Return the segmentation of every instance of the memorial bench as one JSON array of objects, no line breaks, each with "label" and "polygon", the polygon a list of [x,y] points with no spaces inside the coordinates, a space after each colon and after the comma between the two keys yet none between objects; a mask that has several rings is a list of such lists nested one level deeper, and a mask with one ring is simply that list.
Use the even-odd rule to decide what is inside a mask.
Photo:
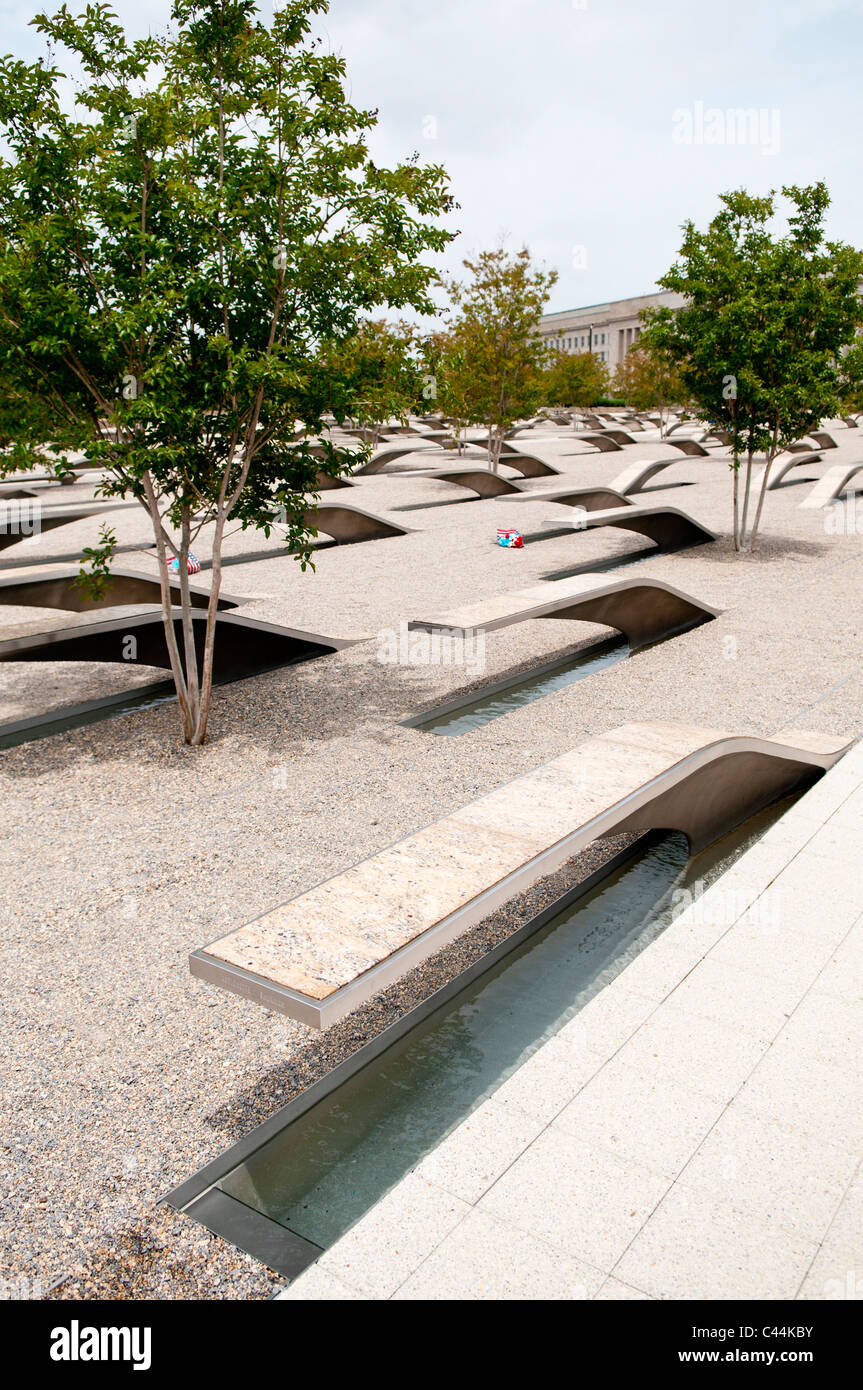
[{"label": "memorial bench", "polygon": [[[114,609],[108,617],[94,613],[72,614],[61,622],[38,620],[0,631],[0,662],[49,662],[88,661],[171,668],[161,609],[151,605],[145,612],[138,608]],[[218,613],[214,655],[214,679],[219,680],[235,679],[352,646],[357,639],[335,638],[299,630],[232,613]],[[207,614],[197,609],[191,615],[199,669],[202,661]],[[182,658],[184,646],[181,608],[172,609],[175,633]]]},{"label": "memorial bench", "polygon": [[611,730],[514,779],[227,934],[189,956],[192,975],[318,1028],[333,1024],[602,836],[662,829],[683,831],[696,853],[775,800],[813,782],[844,753],[848,739],[794,729],[767,738],[671,723],[633,723]]},{"label": "memorial bench", "polygon": [[[662,548],[678,548],[715,541],[717,535],[680,509],[664,506],[644,507],[630,503],[625,506],[606,509],[588,510],[579,505],[578,515],[573,522],[573,530],[583,531],[607,526],[631,531],[646,536]],[[559,501],[559,498],[544,497],[542,493],[525,494],[524,501]],[[544,539],[540,535],[534,539]]]},{"label": "memorial bench", "polygon": [[[76,612],[125,606],[161,603],[161,590],[158,578],[133,569],[113,566],[105,582],[100,599],[95,598],[77,582],[81,566],[55,565],[30,566],[23,572],[19,570],[0,572],[0,605],[41,607]],[[210,591],[208,585],[189,580],[190,601],[193,607],[203,609],[209,607]],[[221,593],[219,600],[219,610],[234,608],[248,600]],[[171,582],[172,602],[179,604],[181,600],[180,582],[178,577]]]},{"label": "memorial bench", "polygon": [[[123,510],[142,511],[138,501],[114,501],[44,505],[37,499],[19,500],[10,499],[6,501],[0,500],[0,551],[20,542],[33,539],[35,535],[83,520],[97,518]],[[32,524],[32,529],[24,529]]]},{"label": "memorial bench", "polygon": [[[807,450],[790,452],[785,451],[775,457],[770,466],[769,479],[767,483],[767,490],[772,490],[778,488],[788,473],[794,469],[823,461],[823,453]],[[753,487],[757,493],[760,489],[767,469],[763,468],[753,479]],[[801,479],[794,481],[805,481]]]},{"label": "memorial bench", "polygon": [[456,636],[481,630],[485,632],[538,618],[567,619],[596,623],[617,629],[624,635],[633,651],[714,619],[721,611],[660,580],[649,577],[608,579],[602,574],[586,574],[496,596],[454,610],[409,621],[409,629],[447,632]]},{"label": "memorial bench", "polygon": [[514,494],[519,495],[520,490],[517,484],[488,468],[466,468],[440,469],[419,472],[411,475],[452,484],[469,490],[482,498]]},{"label": "memorial bench", "polygon": [[846,490],[848,485],[857,474],[863,471],[863,462],[852,465],[832,465],[821,477],[805,500],[799,506],[804,509],[821,509],[836,501]]},{"label": "memorial bench", "polygon": [[539,501],[552,502],[588,511],[609,510],[635,504],[612,486],[574,487],[561,486],[533,491],[514,489],[512,500]]},{"label": "memorial bench", "polygon": [[610,483],[610,487],[626,496],[640,492],[649,479],[671,466],[683,462],[679,457],[661,460],[643,460],[635,461],[626,468]]},{"label": "memorial bench", "polygon": [[302,522],[304,526],[329,535],[338,543],[347,543],[406,535],[410,529],[396,524],[347,502],[329,502],[322,500],[305,512]]}]

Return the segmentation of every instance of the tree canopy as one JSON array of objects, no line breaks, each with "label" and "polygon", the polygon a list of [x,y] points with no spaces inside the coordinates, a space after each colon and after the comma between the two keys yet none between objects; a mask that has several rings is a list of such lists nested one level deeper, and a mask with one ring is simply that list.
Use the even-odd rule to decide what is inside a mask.
[{"label": "tree canopy", "polygon": [[690,395],[670,352],[642,339],[627,354],[616,370],[613,389],[628,405],[639,411],[656,409],[660,416],[660,433],[664,435],[667,424],[668,410],[674,406],[685,406]]},{"label": "tree canopy", "polygon": [[543,401],[543,373],[547,352],[537,325],[557,276],[556,271],[546,271],[533,265],[527,247],[511,255],[500,246],[463,263],[470,276],[466,282],[450,281],[448,287],[456,310],[451,333],[454,352],[450,365],[462,364],[457,385],[452,385],[468,423],[489,428],[488,453],[490,466],[497,471],[503,438],[517,420],[531,415]]},{"label": "tree canopy", "polygon": [[[772,462],[780,450],[811,431],[839,408],[842,349],[853,341],[860,314],[858,286],[863,275],[863,254],[846,244],[827,241],[823,224],[830,197],[822,182],[808,187],[786,186],[781,191],[791,207],[786,230],[776,236],[769,225],[777,212],[775,193],[760,198],[739,190],[721,195],[721,208],[704,233],[687,221],[678,260],[658,283],[685,296],[686,304],[677,310],[662,308],[647,311],[642,342],[670,356],[703,416],[729,433],[732,450],[734,547],[755,546]],[[763,453],[767,461],[750,530],[753,457]],[[740,467],[745,457],[746,465],[741,504]]]},{"label": "tree canopy", "polygon": [[[312,36],[312,23],[328,9],[324,0],[287,0],[267,25],[251,0],[175,0],[169,33],[130,41],[107,4],[34,19],[49,48],[40,63],[0,60],[0,128],[8,153],[0,161],[0,365],[18,447],[0,460],[5,471],[35,462],[37,445],[78,450],[108,470],[104,493],[136,497],[149,511],[159,555],[165,629],[187,742],[200,743],[206,735],[224,531],[229,522],[270,530],[276,515],[284,521],[287,543],[306,565],[314,530],[308,519],[319,468],[339,473],[349,458],[332,447],[323,463],[295,434],[297,420],[313,436],[332,395],[320,345],[354,335],[359,319],[384,306],[430,314],[433,269],[422,259],[452,239],[439,220],[453,206],[442,167],[410,161],[388,169],[372,161],[367,142],[377,115],[349,103],[344,62]],[[185,560],[202,530],[211,544],[213,577],[202,671],[197,670]],[[170,548],[180,557],[183,647],[176,642],[165,558]],[[67,72],[76,72],[72,109],[66,110]]]},{"label": "tree canopy", "polygon": [[330,385],[329,408],[339,421],[349,417],[368,430],[372,446],[376,443],[383,426],[392,418],[405,422],[410,411],[416,408],[421,398],[424,374],[419,354],[419,338],[415,328],[406,322],[391,324],[384,320],[367,319],[361,322],[355,332],[341,339],[329,340],[322,346],[321,363],[328,376]]},{"label": "tree canopy", "polygon": [[555,350],[543,376],[544,404],[548,406],[581,409],[595,405],[607,395],[609,388],[609,372],[604,362],[594,352],[572,353]]}]

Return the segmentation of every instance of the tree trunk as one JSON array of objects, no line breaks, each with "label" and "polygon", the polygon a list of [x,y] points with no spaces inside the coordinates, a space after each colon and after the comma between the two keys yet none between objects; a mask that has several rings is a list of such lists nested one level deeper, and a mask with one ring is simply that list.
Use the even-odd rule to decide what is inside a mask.
[{"label": "tree trunk", "polygon": [[735,452],[733,456],[733,540],[735,553],[741,550],[741,543],[739,523],[739,455]]},{"label": "tree trunk", "polygon": [[756,540],[759,528],[770,473],[777,449],[778,426],[775,426],[760,490],[758,504],[755,519],[750,534],[749,551],[754,552]]},{"label": "tree trunk", "polygon": [[203,664],[200,689],[200,706],[197,727],[192,742],[197,746],[203,744],[206,738],[211,701],[214,661],[214,652],[219,600],[222,578],[222,546],[224,529],[227,518],[221,508],[217,519],[213,545],[210,595],[207,614]]},{"label": "tree trunk", "polygon": [[742,519],[740,535],[741,545],[745,546],[746,536],[746,531],[749,507],[751,488],[751,479],[753,454],[750,447],[747,451],[747,460],[745,480]]},{"label": "tree trunk", "polygon": [[200,685],[189,582],[188,562],[190,553],[191,507],[187,503],[182,510],[180,551],[178,557],[179,580],[181,595],[181,617],[184,643],[186,682],[193,735],[198,728],[200,717]]},{"label": "tree trunk", "polygon": [[163,624],[171,668],[180,709],[185,743],[191,743],[194,731],[194,724],[190,707],[188,690],[175,632],[172,609],[170,575],[168,571],[166,544],[151,476],[147,472],[143,479],[146,500],[154,530],[158,560]]}]

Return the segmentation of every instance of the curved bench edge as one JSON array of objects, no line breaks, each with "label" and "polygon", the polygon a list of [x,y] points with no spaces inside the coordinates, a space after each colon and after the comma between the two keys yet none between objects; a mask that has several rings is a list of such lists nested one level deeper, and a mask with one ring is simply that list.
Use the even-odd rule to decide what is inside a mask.
[{"label": "curved bench edge", "polygon": [[[827,771],[851,748],[856,740],[785,729],[772,738],[753,735],[716,734],[699,747],[673,763],[645,783],[575,829],[372,966],[322,998],[315,998],[220,958],[211,952],[225,936],[190,954],[189,969],[194,976],[320,1029],[331,1026],[518,894],[548,874],[601,835],[607,835],[669,791],[683,786],[697,772],[740,754],[755,754],[799,764],[801,769]],[[608,733],[605,738],[631,730],[666,727],[648,724],[622,726]]]}]

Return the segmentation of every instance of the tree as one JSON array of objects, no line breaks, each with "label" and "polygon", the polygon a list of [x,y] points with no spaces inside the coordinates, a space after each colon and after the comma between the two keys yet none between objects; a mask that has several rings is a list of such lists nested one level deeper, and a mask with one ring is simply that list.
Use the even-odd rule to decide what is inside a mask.
[{"label": "tree", "polygon": [[848,349],[840,355],[839,365],[840,383],[839,389],[841,406],[844,411],[851,413],[863,412],[863,340],[858,333]]},{"label": "tree", "polygon": [[469,422],[471,381],[468,347],[461,334],[455,329],[438,329],[426,335],[422,343],[422,357],[425,370],[422,392],[424,406],[432,401],[442,415],[443,420],[452,424],[458,453],[463,453],[465,431]]},{"label": "tree", "polygon": [[74,473],[67,471],[68,461],[64,455],[46,454],[43,442],[51,436],[53,423],[53,412],[34,397],[30,389],[18,390],[8,377],[0,386],[0,454],[0,478],[7,474],[33,467],[34,463],[57,478],[74,480]]},{"label": "tree", "polygon": [[668,420],[668,413],[671,406],[685,405],[689,393],[669,352],[651,344],[642,337],[637,345],[631,349],[617,366],[614,382],[615,393],[621,396],[628,406],[640,411],[654,409],[660,412],[660,436],[664,438]]},{"label": "tree", "polygon": [[416,352],[418,341],[416,329],[404,322],[392,325],[383,320],[363,320],[355,332],[344,338],[327,342],[322,349],[322,364],[330,382],[330,410],[340,422],[349,416],[367,430],[372,448],[376,445],[383,427],[393,417],[406,424],[408,412],[416,407],[423,385],[423,371]]},{"label": "tree", "polygon": [[592,406],[605,397],[609,388],[609,372],[604,362],[593,352],[587,352],[574,354],[555,350],[543,376],[543,389],[544,403],[551,407],[583,409]]},{"label": "tree", "polygon": [[527,247],[510,256],[502,246],[463,263],[472,278],[466,285],[451,280],[447,285],[457,312],[451,329],[463,363],[463,376],[458,387],[467,423],[488,427],[488,462],[493,471],[497,471],[504,436],[516,421],[533,413],[542,400],[542,371],[546,363],[547,350],[538,332],[538,322],[558,273],[534,268]]},{"label": "tree", "polygon": [[[683,308],[648,310],[642,341],[672,357],[701,414],[729,433],[732,453],[734,549],[746,547],[755,454],[764,453],[766,463],[747,543],[754,550],[773,460],[780,450],[809,432],[839,407],[841,351],[852,341],[860,314],[857,286],[863,274],[863,254],[849,246],[825,240],[823,221],[830,199],[824,183],[807,187],[787,186],[781,191],[791,205],[787,232],[774,237],[767,225],[775,212],[775,194],[757,198],[741,190],[721,195],[722,208],[704,233],[686,222],[679,260],[658,283],[685,296]],[[741,497],[740,470],[743,458],[747,462]]]},{"label": "tree", "polygon": [[[130,42],[107,5],[38,16],[33,24],[50,42],[46,60],[32,65],[8,57],[0,62],[0,126],[10,157],[0,160],[0,366],[5,387],[20,406],[19,438],[77,450],[109,470],[104,494],[137,498],[150,515],[158,553],[164,627],[186,743],[204,742],[210,706],[223,539],[229,522],[269,532],[278,518],[301,565],[310,564],[312,529],[306,522],[322,460],[294,433],[299,420],[308,434],[319,433],[332,386],[319,361],[321,343],[354,334],[359,317],[382,305],[432,313],[425,252],[442,250],[452,237],[436,221],[451,205],[443,169],[411,162],[389,169],[372,162],[366,144],[376,113],[354,108],[345,97],[345,64],[310,37],[312,20],[327,10],[326,0],[287,0],[268,27],[258,19],[254,0],[175,0],[171,33]],[[201,669],[196,658],[187,568],[190,547],[203,530],[212,542],[212,578]],[[181,642],[175,633],[166,560],[169,547],[179,556]],[[78,71],[73,110],[63,107],[66,79],[52,55],[64,48]],[[349,465],[352,452],[330,447],[322,467],[335,476]],[[22,467],[21,449],[3,467]]]}]

